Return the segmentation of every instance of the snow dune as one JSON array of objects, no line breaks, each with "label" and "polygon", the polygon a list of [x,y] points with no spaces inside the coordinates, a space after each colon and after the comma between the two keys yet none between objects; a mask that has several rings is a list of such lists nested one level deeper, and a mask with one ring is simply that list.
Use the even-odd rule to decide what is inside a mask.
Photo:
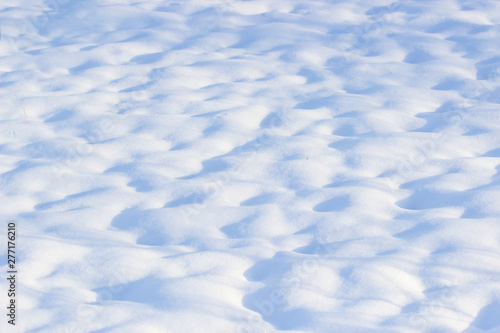
[{"label": "snow dune", "polygon": [[[13,328],[2,319],[2,332],[447,332],[500,332],[500,2],[492,0],[391,1],[207,0],[166,1],[94,0],[8,0],[1,4],[0,92],[2,103],[0,127],[0,171],[1,221],[18,221],[19,323]],[[5,228],[1,229],[2,272],[7,272]],[[7,279],[1,278],[1,290],[7,290]]]}]

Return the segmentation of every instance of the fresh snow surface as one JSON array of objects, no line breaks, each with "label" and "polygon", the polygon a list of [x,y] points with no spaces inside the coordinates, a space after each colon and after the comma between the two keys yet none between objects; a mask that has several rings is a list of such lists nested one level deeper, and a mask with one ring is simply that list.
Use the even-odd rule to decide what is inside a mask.
[{"label": "fresh snow surface", "polygon": [[[3,0],[0,6],[0,87],[1,103],[0,144],[1,332],[181,333],[186,332],[327,332],[500,332],[500,0],[202,0]],[[17,326],[7,325],[7,221],[17,221],[18,294]]]}]

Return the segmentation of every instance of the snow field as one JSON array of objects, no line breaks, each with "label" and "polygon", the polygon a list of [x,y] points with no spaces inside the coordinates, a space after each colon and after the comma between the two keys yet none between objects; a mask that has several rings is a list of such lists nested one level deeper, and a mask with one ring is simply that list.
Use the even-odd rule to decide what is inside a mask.
[{"label": "snow field", "polygon": [[498,172],[500,164],[499,106],[500,100],[500,7],[495,0],[394,1],[270,1],[190,0],[186,1],[72,0],[34,1],[7,1],[0,8],[2,35],[0,54],[0,92],[3,106],[0,124],[0,170],[1,220],[16,220],[19,227],[19,332],[499,332],[500,245]]}]

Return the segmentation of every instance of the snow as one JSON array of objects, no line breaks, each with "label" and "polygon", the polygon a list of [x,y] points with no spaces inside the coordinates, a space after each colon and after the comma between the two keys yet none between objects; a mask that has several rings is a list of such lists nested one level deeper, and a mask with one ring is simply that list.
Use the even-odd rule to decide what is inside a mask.
[{"label": "snow", "polygon": [[0,7],[1,36],[0,45],[0,167],[1,273],[2,304],[7,304],[7,221],[16,221],[18,234],[16,257],[19,263],[17,326],[8,325],[3,313],[0,332],[238,332],[500,332],[500,8],[496,0],[338,0],[182,0],[86,0],[5,0]]}]

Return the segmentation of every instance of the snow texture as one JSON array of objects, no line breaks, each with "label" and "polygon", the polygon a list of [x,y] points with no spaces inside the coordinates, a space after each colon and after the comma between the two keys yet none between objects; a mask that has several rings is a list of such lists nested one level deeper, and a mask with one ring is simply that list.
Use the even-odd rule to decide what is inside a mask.
[{"label": "snow texture", "polygon": [[4,0],[0,6],[1,37],[0,44],[0,162],[1,280],[2,306],[6,305],[6,222],[15,220],[18,227],[17,258],[19,262],[18,325],[7,325],[3,311],[0,332],[178,333],[183,332],[357,332],[500,333],[500,2],[495,0],[190,0]]}]

